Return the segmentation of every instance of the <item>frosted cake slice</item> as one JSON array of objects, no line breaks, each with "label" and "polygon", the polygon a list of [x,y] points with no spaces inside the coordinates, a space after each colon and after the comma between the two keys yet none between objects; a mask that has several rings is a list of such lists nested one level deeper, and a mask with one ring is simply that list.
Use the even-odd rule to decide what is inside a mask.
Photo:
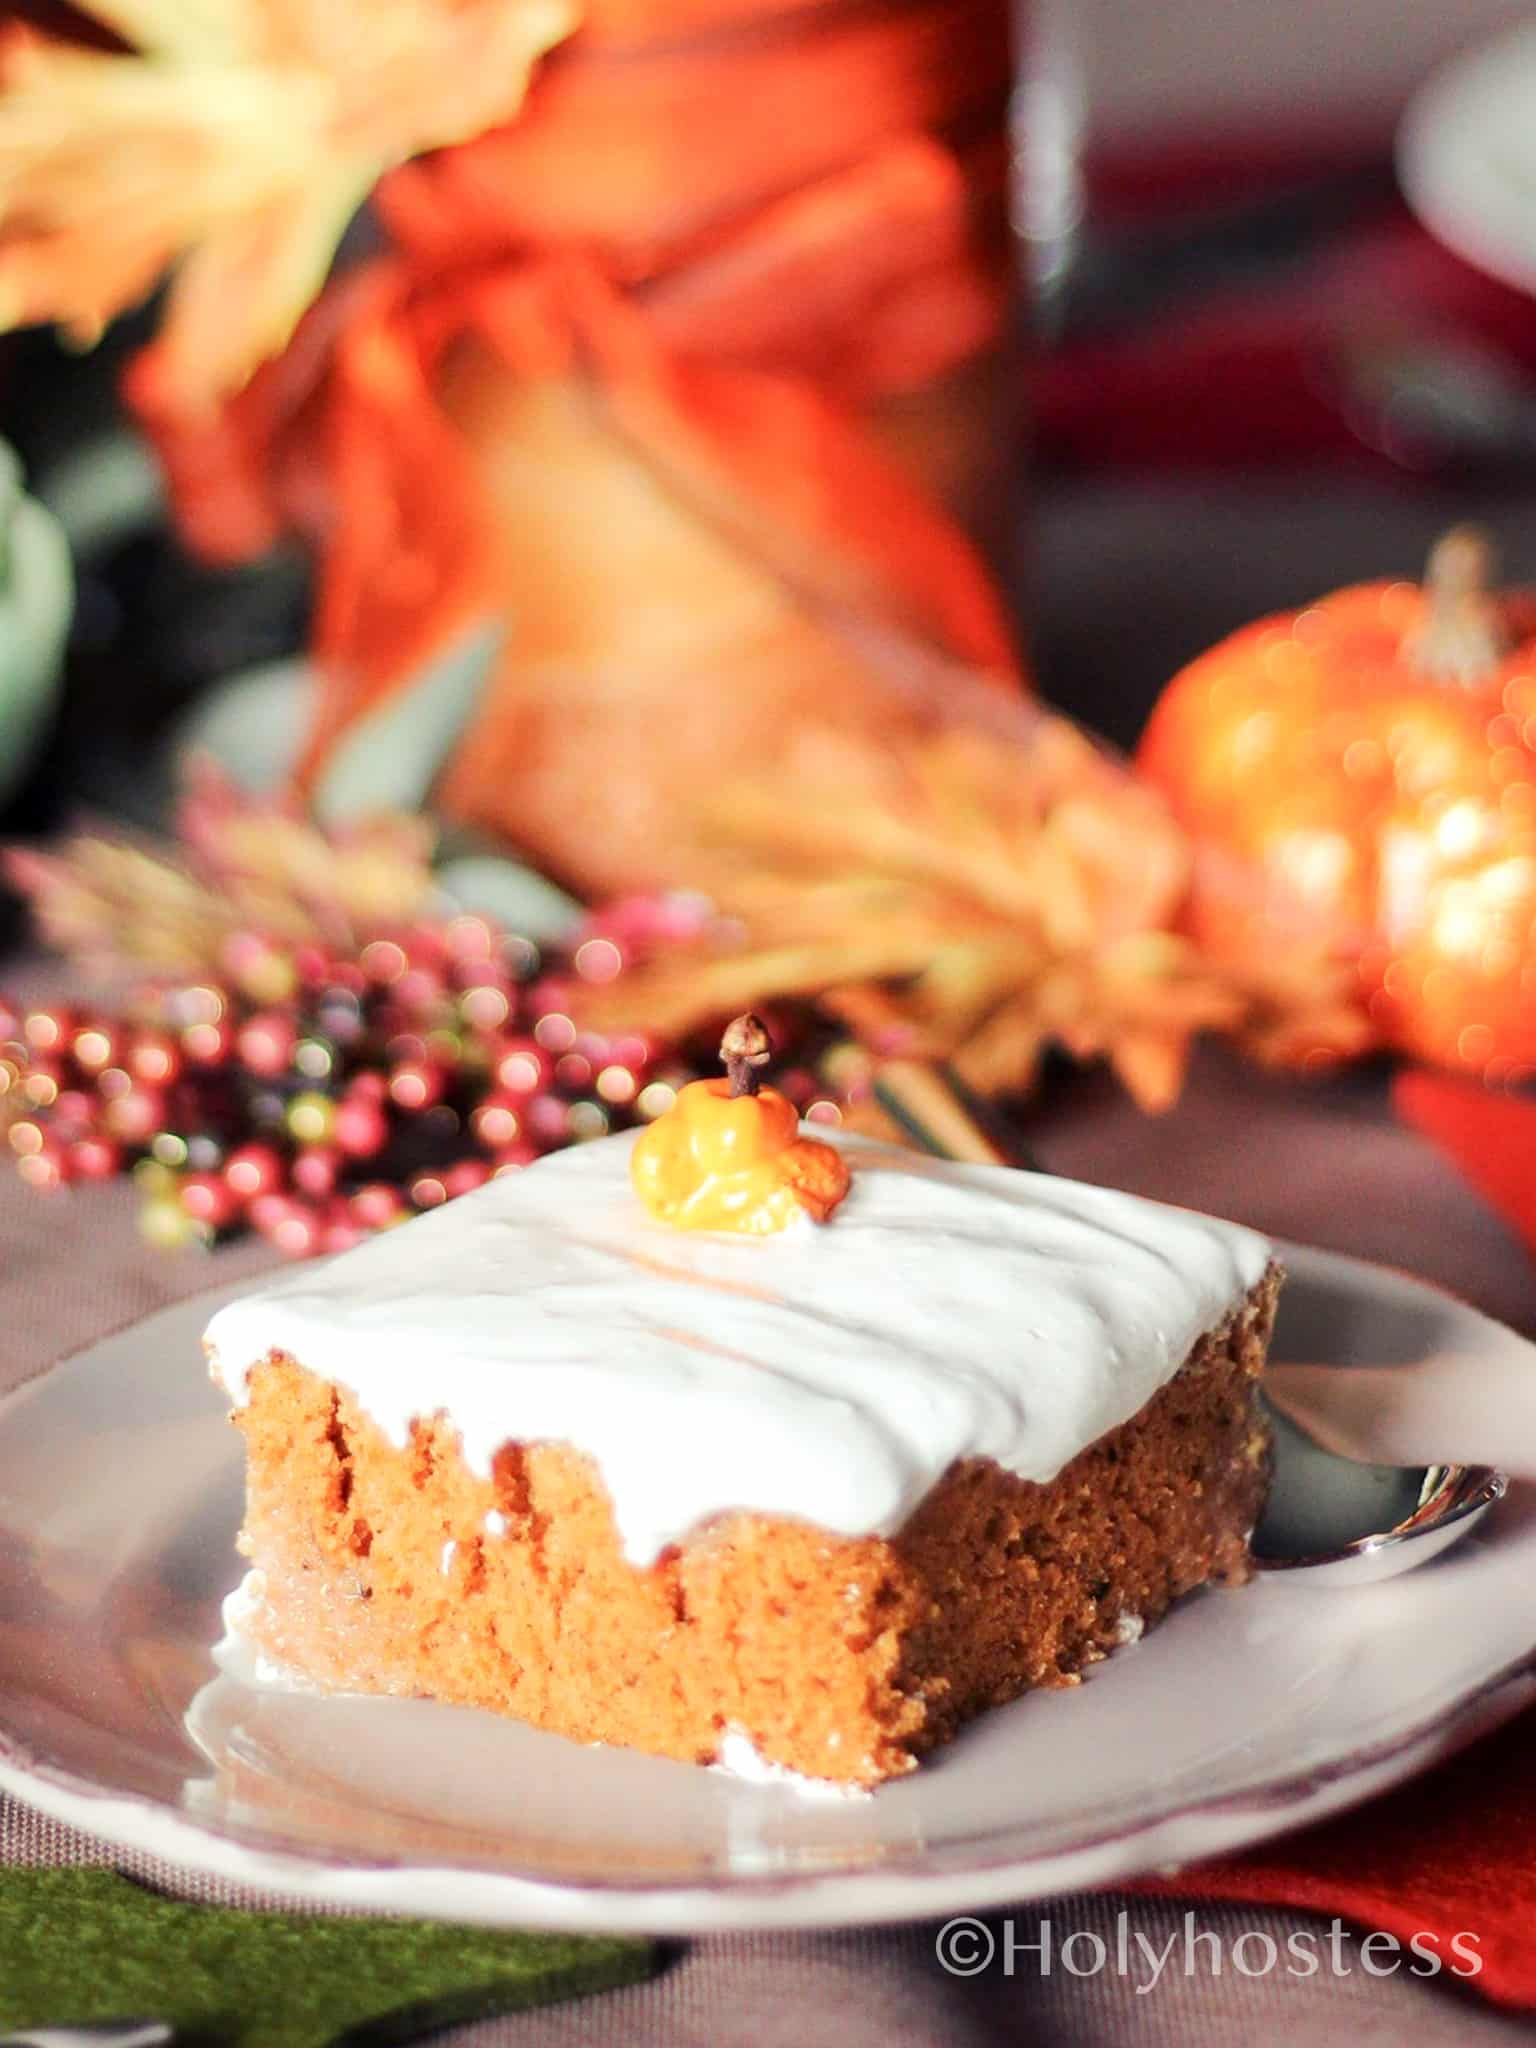
[{"label": "frosted cake slice", "polygon": [[1267,1438],[1255,1401],[1280,1278],[1267,1243],[1247,1230],[1098,1188],[1001,1169],[945,1165],[855,1138],[835,1144],[848,1191],[828,1220],[685,1230],[655,1219],[637,1196],[630,1134],[564,1152],[218,1311],[206,1334],[213,1374],[230,1395],[248,1450],[244,1630],[267,1656],[328,1686],[473,1703],[570,1736],[702,1763],[742,1752],[803,1775],[865,1786],[903,1772],[975,1714],[1035,1687],[1065,1686],[1204,1582],[1241,1582],[1266,1481]]}]

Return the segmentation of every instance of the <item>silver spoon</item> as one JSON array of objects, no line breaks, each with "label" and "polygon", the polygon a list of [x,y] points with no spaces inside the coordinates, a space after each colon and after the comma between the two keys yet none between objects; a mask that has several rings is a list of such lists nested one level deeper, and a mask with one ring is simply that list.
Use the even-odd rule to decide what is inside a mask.
[{"label": "silver spoon", "polygon": [[[1426,1455],[1423,1448],[1500,1447],[1501,1458],[1522,1469],[1510,1445],[1511,1417],[1530,1421],[1523,1469],[1536,1478],[1536,1409],[1529,1370],[1518,1386],[1445,1357],[1408,1367],[1269,1366],[1263,1392],[1274,1427],[1271,1490],[1252,1542],[1256,1569],[1312,1586],[1363,1585],[1413,1570],[1466,1536],[1507,1489],[1505,1473],[1481,1462],[1447,1463]],[[881,1107],[921,1150],[954,1161],[1046,1171],[988,1106],[980,1104],[950,1068],[894,1059],[877,1068],[872,1090]]]},{"label": "silver spoon", "polygon": [[1328,1448],[1287,1413],[1269,1385],[1293,1369],[1277,1365],[1266,1374],[1266,1402],[1274,1430],[1271,1484],[1266,1506],[1252,1538],[1253,1561],[1260,1572],[1289,1575],[1310,1585],[1359,1585],[1378,1582],[1418,1567],[1466,1535],[1506,1490],[1506,1476],[1489,1466],[1438,1463],[1384,1464],[1351,1458]]},{"label": "silver spoon", "polygon": [[[1306,1552],[1309,1528],[1326,1533],[1334,1500],[1340,1509],[1331,1526],[1340,1539],[1329,1554],[1314,1550],[1304,1558],[1325,1576],[1360,1583],[1412,1568],[1467,1534],[1507,1489],[1506,1472],[1477,1460],[1497,1444],[1500,1461],[1518,1476],[1536,1478],[1536,1383],[1526,1359],[1474,1360],[1441,1353],[1394,1367],[1275,1364],[1265,1373],[1265,1395],[1277,1428],[1277,1480],[1266,1515],[1254,1537],[1260,1569],[1287,1569],[1286,1558]],[[1404,1511],[1388,1520],[1378,1505],[1375,1528],[1348,1529],[1348,1515],[1394,1481],[1403,1489],[1374,1496]],[[1427,1446],[1455,1453],[1463,1462],[1429,1462]],[[1309,1493],[1317,1500],[1319,1521],[1309,1526]]]}]

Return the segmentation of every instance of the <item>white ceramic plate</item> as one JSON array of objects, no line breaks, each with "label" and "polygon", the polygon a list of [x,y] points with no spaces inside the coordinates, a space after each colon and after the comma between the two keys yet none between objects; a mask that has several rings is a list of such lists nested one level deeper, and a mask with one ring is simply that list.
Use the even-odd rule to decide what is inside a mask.
[{"label": "white ceramic plate", "polygon": [[1429,230],[1465,260],[1523,290],[1536,291],[1536,24],[1527,23],[1480,45],[1435,74],[1410,104],[1400,127],[1397,152],[1400,181],[1411,205]]},{"label": "white ceramic plate", "polygon": [[[98,1343],[0,1405],[0,1786],[67,1822],[185,1866],[326,1901],[562,1929],[678,1931],[826,1925],[936,1915],[1111,1881],[1151,1866],[1236,1847],[1373,1794],[1508,1714],[1536,1692],[1536,1498],[1515,1491],[1464,1544],[1405,1579],[1353,1592],[1264,1581],[1241,1593],[1199,1595],[1077,1691],[1037,1696],[991,1714],[913,1777],[864,1798],[812,1798],[622,1751],[587,1748],[476,1712],[409,1701],[331,1698],[250,1688],[214,1670],[220,1600],[239,1579],[240,1445],[201,1369],[198,1337],[213,1301],[205,1296]],[[1529,1346],[1422,1284],[1340,1257],[1294,1249],[1278,1356],[1404,1362],[1441,1343],[1471,1355]]]}]

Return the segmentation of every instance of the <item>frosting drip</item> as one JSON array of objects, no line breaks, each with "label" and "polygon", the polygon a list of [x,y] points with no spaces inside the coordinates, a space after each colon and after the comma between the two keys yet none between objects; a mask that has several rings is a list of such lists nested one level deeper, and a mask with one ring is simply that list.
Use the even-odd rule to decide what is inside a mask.
[{"label": "frosting drip", "polygon": [[1085,1446],[1135,1413],[1263,1273],[1271,1252],[1262,1237],[1238,1227],[1095,1187],[998,1168],[947,1165],[858,1139],[834,1139],[854,1169],[851,1192],[828,1227],[800,1220],[774,1236],[675,1231],[645,1215],[629,1184],[632,1133],[568,1150],[218,1311],[207,1332],[215,1376],[238,1405],[251,1367],[275,1350],[350,1391],[395,1444],[406,1442],[413,1418],[442,1412],[460,1433],[466,1462],[482,1475],[506,1441],[564,1441],[592,1456],[607,1486],[627,1555],[641,1565],[715,1515],[738,1509],[801,1518],[841,1534],[893,1534],[956,1458],[987,1456],[1024,1479],[1048,1482]]}]

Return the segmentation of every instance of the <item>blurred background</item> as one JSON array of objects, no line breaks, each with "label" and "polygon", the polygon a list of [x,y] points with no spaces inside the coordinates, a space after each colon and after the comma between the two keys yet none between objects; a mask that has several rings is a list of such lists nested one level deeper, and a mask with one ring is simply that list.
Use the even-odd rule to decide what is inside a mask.
[{"label": "blurred background", "polygon": [[[1528,455],[1526,294],[1459,260],[1405,206],[1393,162],[1399,125],[1412,98],[1453,59],[1519,21],[1519,10],[1488,0],[1404,12],[1386,0],[1280,9],[1194,0],[1129,13],[1107,0],[1045,1],[1016,26],[1015,211],[1041,238],[1019,261],[1037,282],[1013,362],[1035,430],[1008,444],[1021,488],[1008,507],[1024,546],[1006,555],[1045,693],[1124,744],[1134,738],[1157,690],[1183,662],[1239,622],[1345,580],[1415,570],[1446,514],[1497,498],[1500,534],[1517,565],[1529,546],[1523,459]],[[152,324],[145,312],[128,316],[85,358],[32,331],[6,345],[4,425],[86,558],[60,734],[5,816],[22,829],[56,817],[73,795],[141,815],[163,814],[169,786],[140,751],[120,774],[118,734],[146,743],[213,682],[301,647],[311,589],[296,549],[220,573],[178,545],[154,456],[117,387]],[[70,23],[68,8],[8,8],[21,17]],[[132,692],[99,670],[132,662]]]},{"label": "blurred background", "polygon": [[[14,842],[2,928],[17,957],[202,978],[235,1069],[289,1159],[293,1098],[344,1091],[436,1033],[457,1147],[525,1006],[565,1063],[539,1131],[500,1082],[501,1144],[468,1151],[464,1178],[624,1121],[740,1001],[782,1002],[801,1102],[830,1118],[871,1116],[870,1076],[897,1053],[1016,1104],[1070,1064],[1106,1068],[1143,1110],[1172,1104],[1197,1037],[1312,1077],[1408,1057],[1509,1095],[1536,1077],[1536,711],[1524,579],[1536,573],[1536,28],[1490,0],[1419,10],[1191,1],[1129,12],[1105,0],[786,6],[771,0],[400,0],[353,6],[43,4],[4,9],[0,123],[0,425],[16,451],[0,607],[0,830]],[[491,996],[445,969],[448,1009],[411,1020],[396,1000],[456,915],[488,920]],[[311,1013],[328,988],[365,1008],[362,952],[410,927],[361,1055]],[[212,1114],[160,1094],[119,1121],[113,1170],[146,1150],[154,1118]],[[279,1001],[298,1008],[254,1080],[239,1033]],[[331,948],[319,968],[230,965],[305,939]],[[16,1025],[12,1095],[42,1050]],[[1436,538],[1472,519],[1487,533],[1436,558]],[[638,1051],[601,1093],[621,1036]]]},{"label": "blurred background", "polygon": [[1079,0],[1062,26],[1079,48],[1091,137],[1106,147],[1158,146],[1200,135],[1262,139],[1264,131],[1295,144],[1364,145],[1390,151],[1396,123],[1407,101],[1437,66],[1464,49],[1523,18],[1523,11],[1500,0],[1458,0],[1458,4],[1407,11],[1376,0],[1341,10],[1310,0],[1280,10],[1208,0],[1177,0],[1155,11],[1118,9],[1110,0]]},{"label": "blurred background", "polygon": [[[1131,13],[1092,1],[1042,22],[1043,43],[1080,97],[1087,228],[1079,252],[1077,319],[1113,344],[1073,354],[1073,287],[1065,285],[1067,346],[1046,376],[1044,451],[1051,491],[1037,524],[1040,663],[1059,688],[1082,690],[1085,715],[1124,742],[1134,735],[1167,675],[1238,622],[1357,577],[1408,573],[1446,519],[1492,507],[1512,565],[1524,571],[1532,540],[1521,481],[1528,320],[1517,253],[1496,280],[1464,259],[1476,249],[1483,156],[1498,146],[1477,114],[1449,108],[1412,161],[1435,148],[1434,188],[1413,198],[1453,246],[1431,233],[1404,200],[1397,162],[1399,130],[1414,99],[1433,99],[1454,58],[1500,43],[1521,12],[1488,0],[1437,9],[1220,6],[1196,0]],[[1438,168],[1442,151],[1467,160],[1468,200]],[[1517,187],[1525,175],[1516,156],[1505,173]],[[1191,217],[1208,207],[1208,240]]]}]

